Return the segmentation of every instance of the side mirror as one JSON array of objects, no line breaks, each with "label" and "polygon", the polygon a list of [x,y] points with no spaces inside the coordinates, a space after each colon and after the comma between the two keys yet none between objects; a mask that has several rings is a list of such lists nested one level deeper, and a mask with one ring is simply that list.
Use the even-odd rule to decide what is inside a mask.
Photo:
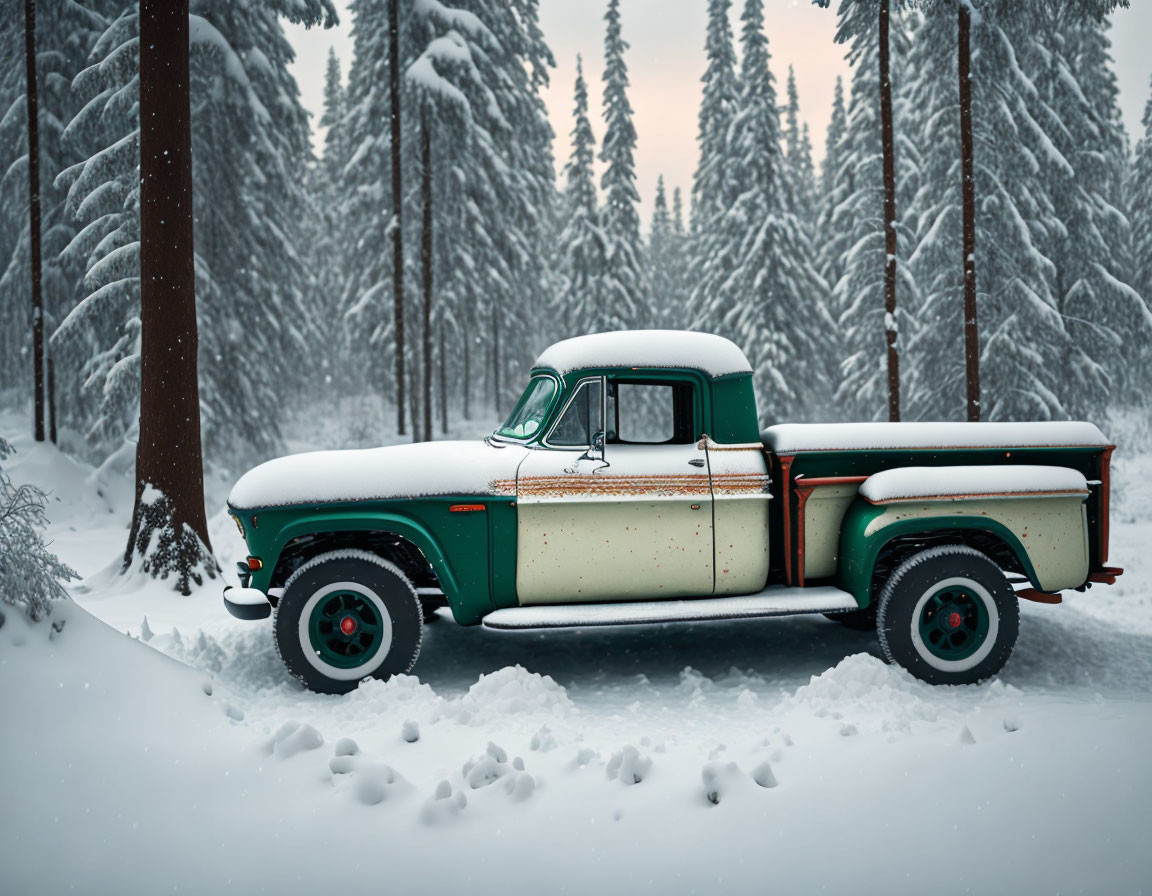
[{"label": "side mirror", "polygon": [[599,431],[593,435],[591,444],[590,451],[598,451],[602,460],[605,452],[605,434],[603,431]]}]

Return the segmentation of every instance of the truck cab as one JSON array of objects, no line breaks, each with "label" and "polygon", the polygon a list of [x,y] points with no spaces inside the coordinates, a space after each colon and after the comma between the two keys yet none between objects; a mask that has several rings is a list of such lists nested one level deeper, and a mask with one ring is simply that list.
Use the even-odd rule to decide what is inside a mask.
[{"label": "truck cab", "polygon": [[382,677],[410,669],[419,646],[419,628],[438,604],[448,606],[457,622],[504,630],[823,613],[850,626],[876,628],[887,655],[927,681],[967,684],[999,671],[1012,647],[1018,598],[1056,602],[1059,590],[1112,582],[1121,571],[1106,565],[1110,443],[1089,423],[806,424],[777,426],[760,433],[750,365],[739,347],[717,335],[674,331],[624,331],[568,339],[547,349],[533,365],[524,391],[503,425],[482,442],[445,442],[301,455],[270,461],[243,476],[228,501],[251,552],[239,587],[225,592],[226,607],[240,618],[274,618],[274,634],[289,670],[310,688],[346,691],[367,675]]}]

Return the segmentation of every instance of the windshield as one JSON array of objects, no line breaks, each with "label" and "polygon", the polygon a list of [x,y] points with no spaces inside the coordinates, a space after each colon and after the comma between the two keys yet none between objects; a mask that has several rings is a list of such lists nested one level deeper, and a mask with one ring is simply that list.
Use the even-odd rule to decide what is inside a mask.
[{"label": "windshield", "polygon": [[511,413],[503,425],[496,430],[496,435],[517,439],[527,439],[537,433],[542,424],[556,390],[555,381],[549,377],[541,376],[532,379]]}]

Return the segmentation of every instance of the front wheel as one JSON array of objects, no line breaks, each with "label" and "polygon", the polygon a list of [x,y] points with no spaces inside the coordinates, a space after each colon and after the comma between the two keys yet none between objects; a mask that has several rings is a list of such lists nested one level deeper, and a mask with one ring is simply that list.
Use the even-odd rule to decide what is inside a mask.
[{"label": "front wheel", "polygon": [[352,690],[366,677],[385,679],[411,670],[420,650],[423,623],[421,607],[411,583],[396,566],[367,551],[343,550],[320,555],[301,566],[287,581],[275,613],[274,636],[278,652],[289,672],[310,690],[341,695]]},{"label": "front wheel", "polygon": [[1015,594],[1000,568],[984,555],[967,546],[951,545],[928,549],[909,558],[895,570],[883,588],[877,604],[877,630],[881,647],[888,660],[904,667],[916,677],[933,684],[973,684],[995,674],[1004,666],[1016,642],[1019,628],[1019,608]]}]

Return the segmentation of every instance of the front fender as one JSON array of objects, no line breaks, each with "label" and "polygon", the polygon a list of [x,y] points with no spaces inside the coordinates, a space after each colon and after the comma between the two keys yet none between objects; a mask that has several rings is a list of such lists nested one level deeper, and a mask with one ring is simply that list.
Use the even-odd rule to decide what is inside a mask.
[{"label": "front fender", "polygon": [[323,533],[356,532],[386,532],[408,540],[421,551],[433,569],[456,620],[462,624],[473,624],[493,608],[485,587],[483,595],[472,593],[479,590],[473,586],[465,596],[460,577],[439,540],[423,522],[405,514],[388,511],[350,508],[341,510],[321,509],[294,514],[280,525],[274,518],[284,511],[259,513],[260,527],[250,531],[249,549],[264,560],[264,567],[253,575],[251,586],[267,592],[277,563],[285,547],[296,538]]},{"label": "front fender", "polygon": [[852,594],[862,609],[872,603],[872,578],[877,558],[886,544],[898,536],[925,534],[946,530],[964,529],[987,532],[1001,539],[1011,549],[1032,582],[1036,584],[1038,580],[1031,558],[1015,533],[996,519],[985,515],[969,516],[942,508],[934,515],[900,519],[892,519],[892,505],[874,504],[858,498],[846,513],[840,532],[838,582],[842,588]]}]

